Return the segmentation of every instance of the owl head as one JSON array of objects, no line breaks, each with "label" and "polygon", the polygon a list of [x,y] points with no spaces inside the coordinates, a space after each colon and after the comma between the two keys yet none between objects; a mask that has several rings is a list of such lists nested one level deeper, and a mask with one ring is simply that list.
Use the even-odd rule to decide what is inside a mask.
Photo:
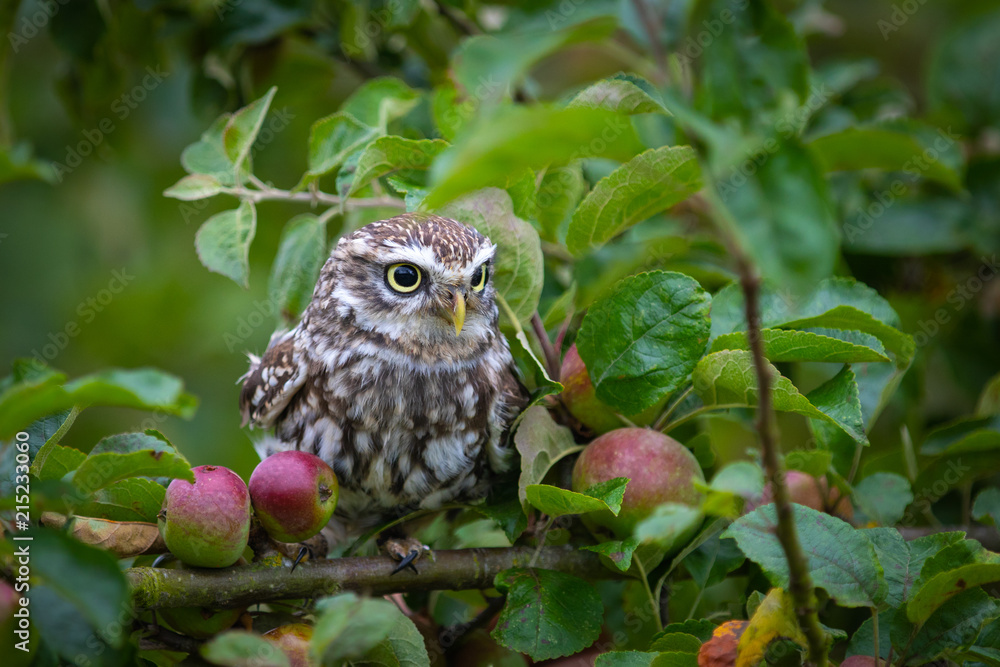
[{"label": "owl head", "polygon": [[342,237],[323,271],[314,301],[323,289],[324,279],[332,287],[327,305],[337,310],[337,317],[351,317],[360,329],[375,332],[399,342],[469,347],[494,335],[498,315],[492,278],[492,263],[496,247],[478,231],[451,219],[430,215],[410,213],[369,224],[348,235]]}]

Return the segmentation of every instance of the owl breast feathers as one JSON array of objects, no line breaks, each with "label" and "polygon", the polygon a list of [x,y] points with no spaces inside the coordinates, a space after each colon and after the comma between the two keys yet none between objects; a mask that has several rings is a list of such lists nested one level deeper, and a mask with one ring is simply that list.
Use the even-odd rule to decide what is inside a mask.
[{"label": "owl breast feathers", "polygon": [[491,270],[495,247],[479,232],[446,218],[408,214],[370,224],[342,238],[322,269],[314,294],[297,327],[273,337],[263,357],[251,356],[251,367],[243,379],[240,403],[244,424],[275,431],[261,443],[262,457],[287,448],[315,453],[333,466],[342,488],[336,516],[345,521],[368,524],[410,509],[434,508],[453,500],[468,500],[484,496],[493,474],[509,467],[508,431],[513,420],[527,402],[527,393],[517,379],[509,347],[500,331]]}]

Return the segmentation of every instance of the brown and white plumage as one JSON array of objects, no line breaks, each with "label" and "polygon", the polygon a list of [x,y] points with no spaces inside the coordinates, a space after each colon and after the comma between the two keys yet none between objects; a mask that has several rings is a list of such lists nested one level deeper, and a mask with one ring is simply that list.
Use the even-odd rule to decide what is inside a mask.
[{"label": "brown and white plumage", "polygon": [[[434,508],[453,500],[469,500],[485,495],[492,475],[510,465],[507,431],[528,397],[516,378],[510,350],[498,326],[498,312],[490,279],[478,292],[471,281],[488,276],[496,247],[478,232],[455,221],[435,216],[408,214],[370,224],[342,238],[324,266],[311,301],[297,327],[273,338],[262,358],[252,357],[239,400],[244,422],[275,433],[262,442],[265,456],[281,449],[299,449],[317,454],[334,468],[342,489],[336,515],[342,521],[363,528],[413,508]],[[409,293],[401,293],[390,285],[389,269],[399,264],[413,265],[421,274],[419,286]]]}]

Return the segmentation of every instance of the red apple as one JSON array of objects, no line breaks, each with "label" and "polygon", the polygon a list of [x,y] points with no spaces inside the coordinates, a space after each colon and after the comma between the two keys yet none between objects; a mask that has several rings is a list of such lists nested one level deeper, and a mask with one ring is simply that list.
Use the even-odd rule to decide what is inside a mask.
[{"label": "red apple", "polygon": [[[564,357],[559,378],[564,387],[561,396],[564,404],[569,412],[582,424],[598,435],[606,433],[624,425],[614,410],[598,399],[587,369],[574,344],[569,348]],[[662,402],[641,413],[626,417],[634,424],[641,426],[652,424],[664,406]]]},{"label": "red apple", "polygon": [[227,468],[219,466],[200,466],[192,469],[195,477],[195,483],[180,479],[173,480],[168,487],[158,522],[161,534],[169,551],[184,563],[193,566],[218,568],[232,566],[241,556],[247,544],[250,525],[250,500],[246,485],[240,477]]},{"label": "red apple", "polygon": [[[809,507],[818,511],[824,511],[848,521],[853,520],[853,509],[849,497],[843,496],[838,488],[830,489],[825,478],[817,479],[804,472],[796,470],[791,470],[786,473],[785,482],[792,502]],[[769,483],[765,488],[762,496],[757,506],[773,503],[773,491]]]},{"label": "red apple", "polygon": [[309,656],[309,646],[313,633],[313,628],[307,624],[297,623],[280,626],[264,633],[263,638],[276,646],[287,656],[291,667],[312,667],[313,664]]},{"label": "red apple", "polygon": [[294,450],[279,452],[265,459],[254,469],[249,482],[249,491],[255,513],[268,534],[280,542],[299,542],[315,535],[328,523],[336,507],[339,494],[339,485],[333,469],[319,457],[309,453]]},{"label": "red apple", "polygon": [[657,431],[643,428],[624,428],[602,435],[589,444],[577,460],[572,473],[572,490],[580,492],[597,483],[620,477],[628,477],[630,481],[626,489],[620,513],[617,517],[607,511],[590,513],[584,517],[590,523],[608,528],[621,538],[630,536],[638,523],[652,514],[658,505],[669,502],[698,507],[704,494],[695,487],[695,481],[704,483],[704,476],[693,454],[679,442]]}]

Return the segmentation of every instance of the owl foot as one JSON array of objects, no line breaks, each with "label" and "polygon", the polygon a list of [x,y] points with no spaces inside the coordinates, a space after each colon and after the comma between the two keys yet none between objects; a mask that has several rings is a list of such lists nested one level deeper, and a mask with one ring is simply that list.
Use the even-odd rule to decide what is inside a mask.
[{"label": "owl foot", "polygon": [[384,551],[392,558],[398,562],[391,574],[393,575],[407,568],[412,569],[414,573],[419,573],[414,562],[426,552],[430,552],[430,548],[414,538],[400,537],[392,537],[380,541],[379,546]]},{"label": "owl foot", "polygon": [[297,554],[291,566],[291,572],[294,572],[296,568],[303,559],[307,556],[312,560],[313,556],[312,549],[306,544],[301,545]]}]

